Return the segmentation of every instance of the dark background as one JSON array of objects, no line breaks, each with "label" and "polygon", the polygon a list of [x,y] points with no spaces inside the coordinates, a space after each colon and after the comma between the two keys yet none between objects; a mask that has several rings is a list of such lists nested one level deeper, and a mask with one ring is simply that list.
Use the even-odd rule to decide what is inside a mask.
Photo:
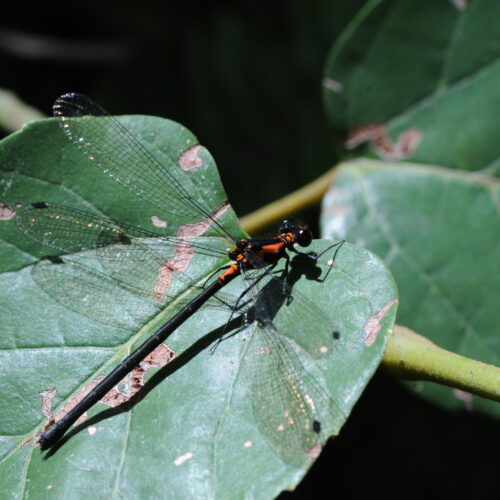
[{"label": "dark background", "polygon": [[[48,114],[56,96],[71,91],[86,93],[114,114],[152,114],[176,120],[193,131],[216,159],[226,191],[239,216],[288,193],[321,174],[337,161],[342,132],[329,130],[323,113],[320,88],[323,64],[330,45],[364,2],[360,0],[306,2],[295,0],[270,2],[158,2],[115,1],[77,4],[50,2],[51,10],[42,1],[38,7],[20,6],[18,13],[0,19],[0,87],[16,92],[25,101]],[[451,415],[410,395],[400,384],[382,373],[375,375],[338,439],[331,442],[296,492],[283,494],[283,498],[354,498],[364,495],[382,495],[386,498],[498,498],[498,460],[489,458],[498,450],[487,449],[499,437],[496,423],[467,413]],[[319,212],[313,211],[302,216],[314,226]]]},{"label": "dark background", "polygon": [[151,2],[121,1],[101,2],[98,8],[83,2],[73,9],[68,2],[48,12],[45,5],[29,9],[29,15],[11,16],[0,21],[0,56],[3,69],[0,86],[14,91],[25,101],[48,114],[56,97],[66,92],[75,91],[87,94],[113,114],[149,114],[174,119],[190,129],[210,151],[216,160],[230,200],[240,216],[287,193],[319,175],[335,162],[334,151],[335,139],[327,129],[322,109],[320,86],[325,55],[336,35],[363,2],[358,0],[343,2],[233,2]]}]

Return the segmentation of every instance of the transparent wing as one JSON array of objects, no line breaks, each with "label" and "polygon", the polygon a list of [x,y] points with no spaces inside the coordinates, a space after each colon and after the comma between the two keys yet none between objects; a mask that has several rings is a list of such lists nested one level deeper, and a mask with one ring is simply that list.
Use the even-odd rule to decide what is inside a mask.
[{"label": "transparent wing", "polygon": [[[324,387],[317,376],[312,373],[313,356],[318,357],[317,349],[327,338],[332,345],[331,334],[317,334],[316,318],[310,313],[317,312],[315,308],[301,310],[299,302],[285,306],[285,300],[276,300],[276,296],[283,293],[283,280],[270,277],[267,283],[263,285],[257,295],[254,307],[254,319],[257,324],[249,343],[243,363],[243,372],[250,382],[250,390],[253,412],[260,431],[275,453],[287,463],[297,467],[318,456],[324,443],[330,435],[336,433],[345,419],[343,413]],[[312,344],[307,346],[306,352],[313,353],[308,356],[310,367],[306,367],[297,354],[297,349],[289,338],[290,333],[306,345],[306,335],[312,336]],[[293,308],[281,320],[279,316],[283,307]],[[298,328],[305,328],[301,335],[297,335]],[[292,315],[297,324],[292,323]],[[331,333],[331,324],[327,328]],[[327,352],[319,351],[326,356]]]},{"label": "transparent wing", "polygon": [[[79,262],[66,259],[58,259],[54,261],[44,260],[32,267],[32,277],[41,288],[56,301],[67,308],[101,323],[133,331],[138,329],[172,302],[175,301],[175,311],[181,309],[196,295],[203,289],[196,285],[183,273],[175,275],[176,282],[168,292],[160,295],[155,291],[145,288],[140,282],[134,287],[129,280],[124,281]],[[235,300],[233,296],[219,292],[206,303],[203,308],[228,311]]]},{"label": "transparent wing", "polygon": [[[62,251],[67,254],[108,247],[112,245],[120,244],[124,247],[130,246],[127,258],[134,260],[145,260],[142,247],[134,247],[131,243],[137,239],[155,239],[157,248],[161,248],[163,257],[166,250],[173,252],[177,249],[187,248],[194,249],[201,254],[221,258],[225,252],[211,245],[192,242],[188,239],[166,236],[161,236],[154,232],[141,229],[131,225],[115,222],[110,219],[63,206],[41,202],[27,206],[18,213],[16,220],[18,229],[32,239],[46,246]],[[106,257],[106,252],[102,251],[102,257]]]},{"label": "transparent wing", "polygon": [[[201,291],[187,271],[196,255],[204,255],[208,269],[219,267],[227,261],[227,254],[223,246],[227,244],[226,240],[211,238],[210,245],[174,237],[163,237],[130,225],[119,225],[109,219],[61,206],[38,203],[21,210],[17,217],[18,228],[29,237],[45,245],[70,254],[54,262],[44,262],[32,269],[33,278],[42,289],[65,307],[103,323],[131,330],[141,326],[151,317],[169,304],[175,298],[178,309]],[[207,307],[222,309],[221,303],[232,303],[231,299],[220,296],[208,302]],[[178,299],[179,294],[183,295],[183,299]]]},{"label": "transparent wing", "polygon": [[343,419],[342,413],[327,392],[313,375],[309,373],[299,359],[289,341],[276,330],[269,326],[265,327],[260,326],[252,338],[245,361],[250,373],[252,406],[254,416],[260,431],[276,454],[289,464],[299,467],[309,459],[316,458],[329,436],[335,433]]},{"label": "transparent wing", "polygon": [[65,262],[61,260],[56,263],[48,261],[43,261],[33,267],[32,276],[36,283],[49,295],[60,304],[75,312],[82,314],[101,323],[129,330],[134,330],[145,324],[148,319],[158,312],[163,304],[154,301],[153,293],[149,295],[138,289],[134,291],[119,287],[116,281],[105,274],[89,267],[75,262]]},{"label": "transparent wing", "polygon": [[[177,159],[168,157],[169,165],[162,165],[156,157],[115,118],[107,113],[104,109],[87,96],[75,93],[69,93],[58,98],[53,107],[54,115],[60,124],[62,129],[71,142],[90,160],[94,163],[106,174],[140,198],[148,202],[162,211],[166,211],[174,218],[183,222],[197,222],[206,217],[212,218],[209,207],[194,199],[181,184],[168,170],[172,165],[177,165]],[[216,227],[225,234],[230,236],[229,231],[221,226],[216,220],[212,219]]]},{"label": "transparent wing", "polygon": [[285,278],[272,277],[265,282],[261,282],[258,287],[259,291],[255,306],[257,310],[257,317],[266,318],[281,332],[297,344],[313,358],[320,358],[333,352],[337,341],[337,328],[335,324],[324,312],[297,290],[290,288]]}]

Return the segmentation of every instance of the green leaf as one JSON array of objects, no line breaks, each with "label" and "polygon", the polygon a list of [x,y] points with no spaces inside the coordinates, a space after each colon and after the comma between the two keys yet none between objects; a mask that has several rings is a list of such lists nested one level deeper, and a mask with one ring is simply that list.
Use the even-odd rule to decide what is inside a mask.
[{"label": "green leaf", "polygon": [[416,130],[421,134],[421,141],[409,156],[413,161],[475,171],[482,170],[491,174],[498,174],[500,162],[500,145],[496,137],[500,124],[500,34],[497,21],[500,16],[500,3],[494,0],[478,0],[467,4],[466,8],[459,10],[457,2],[446,2],[401,0],[381,2],[377,0],[368,2],[345,30],[332,47],[326,63],[323,91],[326,112],[332,124],[338,129],[349,130],[376,122],[385,125],[387,133],[378,148],[372,145],[380,157],[396,159],[396,143],[402,141],[401,133]]},{"label": "green leaf", "polygon": [[[175,352],[175,359],[161,368],[146,368],[146,386],[139,403],[123,412],[100,404],[92,408],[86,421],[69,435],[58,450],[44,458],[29,440],[45,421],[40,392],[57,389],[51,406],[56,413],[88,384],[105,374],[179,308],[186,285],[181,283],[180,295],[163,310],[157,311],[140,325],[117,328],[135,308],[127,288],[117,290],[117,298],[87,297],[89,307],[76,310],[61,304],[79,293],[78,284],[67,277],[60,282],[61,299],[55,300],[53,280],[49,295],[36,284],[48,279],[45,273],[52,265],[38,264],[32,275],[33,264],[42,257],[55,252],[39,245],[16,230],[21,205],[40,200],[61,204],[160,232],[151,219],[153,215],[169,222],[162,234],[175,234],[179,224],[107,178],[67,141],[52,119],[34,123],[0,143],[0,202],[12,208],[12,217],[0,222],[1,246],[4,256],[0,278],[0,334],[2,375],[0,385],[0,475],[4,489],[14,496],[34,496],[46,491],[55,498],[161,497],[188,498],[268,498],[298,483],[312,462],[308,459],[294,465],[285,447],[271,438],[263,420],[272,408],[252,408],[252,389],[244,363],[260,329],[256,322],[245,323],[211,352],[210,348],[224,330],[230,311],[209,308],[193,316],[167,339],[168,347]],[[397,294],[391,276],[380,260],[362,248],[347,244],[341,247],[332,268],[325,262],[312,267],[310,262],[293,261],[291,301],[280,308],[273,322],[304,368],[331,397],[338,412],[327,433],[337,433],[379,363],[394,320]],[[204,160],[199,168],[186,172],[169,160],[198,143],[190,133],[178,124],[152,117],[122,117],[123,122],[190,191],[214,208],[226,200],[212,158],[203,147],[198,154]],[[341,333],[334,349],[322,357],[311,356],[321,316]],[[188,267],[190,279],[200,285],[219,264],[207,256],[197,254]],[[64,260],[88,267],[87,277],[104,272],[98,254],[65,256]],[[231,210],[220,219],[235,235],[243,236]],[[237,297],[246,286],[240,278],[228,286],[228,297]],[[332,242],[315,241],[310,250],[321,251]],[[218,242],[215,237],[205,237],[205,243]]]},{"label": "green leaf", "polygon": [[[45,120],[28,124],[21,132],[13,134],[4,140],[0,152],[2,179],[0,185],[0,203],[18,209],[28,202],[45,201],[83,210],[138,226],[147,230],[159,230],[166,235],[175,235],[180,222],[177,218],[168,217],[168,226],[163,230],[155,225],[152,216],[166,221],[167,214],[136,197],[92,165],[68,140],[53,120]],[[121,118],[122,123],[136,134],[142,143],[154,150],[159,161],[167,165],[172,163],[169,155],[176,154],[176,159],[184,152],[197,147],[198,141],[188,130],[174,122],[157,118],[136,116]],[[0,253],[10,257],[1,261],[0,270],[6,271],[14,270],[47,254],[47,249],[24,237],[20,239],[13,217],[2,226],[2,241]],[[185,187],[212,207],[217,207],[226,201],[217,173],[213,159],[207,150],[203,147],[194,155],[202,160],[205,168],[193,170],[183,178]],[[238,236],[243,236],[233,212],[229,210],[222,217],[222,222]]]},{"label": "green leaf", "polygon": [[[382,257],[395,276],[401,298],[397,322],[427,337],[441,347],[468,357],[498,366],[500,362],[500,342],[498,332],[500,313],[497,304],[500,288],[498,265],[500,226],[498,214],[499,181],[484,174],[460,173],[437,167],[409,164],[404,166],[367,160],[360,160],[342,165],[334,186],[324,200],[322,227],[324,236],[347,238],[372,250]],[[457,391],[433,384],[416,383],[411,385],[416,392],[447,408],[471,408],[496,416],[500,415],[500,406],[493,402]]]}]

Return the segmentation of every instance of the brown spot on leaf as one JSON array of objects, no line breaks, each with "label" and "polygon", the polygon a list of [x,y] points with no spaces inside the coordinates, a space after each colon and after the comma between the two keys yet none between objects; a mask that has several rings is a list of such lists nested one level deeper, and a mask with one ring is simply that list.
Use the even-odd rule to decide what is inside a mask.
[{"label": "brown spot on leaf", "polygon": [[398,303],[398,299],[393,299],[383,306],[381,310],[373,316],[366,321],[364,330],[365,330],[364,344],[369,347],[375,343],[377,336],[382,327],[381,321],[390,309],[394,303]]},{"label": "brown spot on leaf", "polygon": [[15,216],[16,212],[13,208],[6,204],[0,203],[0,221],[6,221],[11,219]]},{"label": "brown spot on leaf", "polygon": [[111,407],[115,407],[124,404],[137,394],[144,384],[144,379],[147,371],[152,368],[160,368],[166,365],[173,359],[175,355],[174,351],[164,344],[161,344],[151,353],[121,381],[110,391],[102,398],[101,402]]},{"label": "brown spot on leaf", "polygon": [[171,286],[174,273],[179,272],[183,272],[187,267],[194,254],[190,245],[186,243],[179,243],[176,249],[174,256],[162,265],[160,267],[158,274],[158,280],[154,288],[155,298],[159,303],[163,298],[164,294]]},{"label": "brown spot on leaf", "polygon": [[202,166],[203,162],[202,158],[198,154],[201,148],[202,147],[198,144],[182,152],[180,156],[178,161],[179,165],[183,170],[187,171],[191,171],[196,169]]},{"label": "brown spot on leaf", "polygon": [[198,237],[203,235],[212,224],[213,220],[217,220],[219,218],[228,210],[230,206],[228,202],[224,202],[218,207],[215,210],[210,216],[197,223],[193,223],[185,224],[181,225],[177,233],[177,237],[181,239],[186,239],[192,237]]},{"label": "brown spot on leaf", "polygon": [[342,92],[343,88],[343,86],[341,83],[334,79],[329,77],[324,77],[322,81],[322,85],[326,88],[333,91],[334,92],[338,93]]},{"label": "brown spot on leaf", "polygon": [[399,135],[398,140],[398,144],[400,145],[402,158],[406,158],[411,156],[418,146],[422,138],[422,133],[419,129],[411,128],[404,132]]},{"label": "brown spot on leaf", "polygon": [[163,228],[167,227],[167,222],[157,216],[153,215],[150,219],[152,223],[155,227]]},{"label": "brown spot on leaf", "polygon": [[174,465],[179,466],[185,462],[189,460],[193,457],[193,453],[191,452],[187,452],[177,457],[174,461]]},{"label": "brown spot on leaf", "polygon": [[[34,440],[33,439],[37,437],[38,436],[32,436],[24,441],[20,444],[20,448],[24,448],[25,447],[30,443]],[[35,444],[36,446],[36,443]]]},{"label": "brown spot on leaf", "polygon": [[190,223],[181,225],[177,232],[177,237],[180,241],[178,243],[173,257],[160,266],[158,274],[158,280],[154,288],[155,298],[159,303],[163,298],[165,291],[169,289],[171,285],[174,273],[185,271],[194,255],[193,249],[188,240],[191,238],[198,237],[204,234],[215,220],[222,216],[229,208],[229,204],[226,202],[216,208],[212,215],[197,223]]},{"label": "brown spot on leaf", "polygon": [[467,0],[450,0],[450,1],[455,7],[456,8],[461,11],[465,10],[467,7]]},{"label": "brown spot on leaf", "polygon": [[43,414],[49,419],[53,418],[52,411],[52,402],[54,397],[56,393],[56,388],[51,389],[42,391],[38,394],[42,397],[42,404],[41,409]]},{"label": "brown spot on leaf", "polygon": [[[96,379],[87,383],[72,399],[70,399],[58,413],[54,415],[54,419],[56,422],[62,418],[65,415],[85,397],[90,391],[96,387],[96,385],[104,379],[104,376],[101,376]],[[77,419],[73,425],[78,425],[86,420],[87,416],[86,412]]]},{"label": "brown spot on leaf", "polygon": [[464,406],[467,411],[473,411],[473,395],[470,393],[457,388],[453,388],[452,391],[455,397],[461,401],[463,402]]},{"label": "brown spot on leaf", "polygon": [[[42,432],[50,427],[64,416],[90,392],[104,377],[103,375],[97,379],[86,384],[81,391],[80,391],[70,400],[66,403],[60,411],[53,415],[52,410],[52,403],[56,393],[56,389],[51,389],[43,391],[39,393],[42,397],[42,404],[41,409],[43,414],[47,417],[48,421],[43,428]],[[83,422],[87,417],[87,413],[84,413],[77,419],[73,425],[77,425]],[[32,438],[23,443],[22,446],[25,446]]]},{"label": "brown spot on leaf", "polygon": [[269,347],[266,347],[258,349],[254,352],[257,354],[271,354],[273,351],[273,349]]},{"label": "brown spot on leaf", "polygon": [[322,450],[322,446],[320,445],[315,445],[306,452],[308,453],[306,453],[308,457],[313,459],[318,458]]},{"label": "brown spot on leaf", "polygon": [[[164,366],[172,360],[175,354],[171,349],[164,344],[161,344],[150,354],[130,373],[102,398],[101,402],[113,408],[126,402],[138,392],[144,384],[144,378],[147,371],[152,368],[160,368]],[[48,419],[48,423],[44,427],[44,431],[63,417],[74,407],[93,389],[106,377],[101,376],[89,382],[72,398],[68,401],[60,411],[53,415],[51,408],[53,399],[56,393],[55,389],[46,390],[41,392],[42,400],[42,411]],[[77,419],[73,425],[77,425],[85,421],[87,417],[86,412]],[[24,446],[34,438],[30,438],[21,445]],[[89,428],[89,433],[92,434],[96,431]]]},{"label": "brown spot on leaf", "polygon": [[393,143],[387,133],[385,126],[379,123],[371,123],[360,126],[354,129],[349,133],[345,143],[346,148],[352,149],[365,142],[369,142],[373,151],[378,154],[381,158],[388,160],[400,160],[405,159],[411,156],[418,146],[422,138],[422,132],[414,127],[400,133],[396,141]]},{"label": "brown spot on leaf", "polygon": [[370,123],[357,127],[349,132],[346,140],[344,144],[347,149],[352,149],[366,142],[371,141],[374,137],[378,137],[380,134],[385,133],[385,129],[383,125],[379,123]]}]

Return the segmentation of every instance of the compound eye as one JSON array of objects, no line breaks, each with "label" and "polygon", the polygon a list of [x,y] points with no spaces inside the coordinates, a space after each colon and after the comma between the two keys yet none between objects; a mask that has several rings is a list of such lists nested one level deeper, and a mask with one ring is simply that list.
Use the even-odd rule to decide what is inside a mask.
[{"label": "compound eye", "polygon": [[279,226],[279,232],[280,234],[290,232],[294,227],[294,225],[292,221],[287,219],[281,222]]},{"label": "compound eye", "polygon": [[306,229],[300,229],[296,234],[296,242],[301,246],[305,247],[310,245],[312,241],[312,235],[310,231]]}]

